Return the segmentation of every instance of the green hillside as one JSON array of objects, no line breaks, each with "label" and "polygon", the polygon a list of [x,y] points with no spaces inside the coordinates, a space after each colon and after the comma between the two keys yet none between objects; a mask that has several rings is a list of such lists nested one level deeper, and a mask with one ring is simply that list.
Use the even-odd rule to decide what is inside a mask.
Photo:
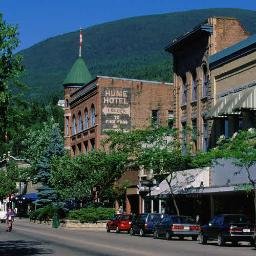
[{"label": "green hillside", "polygon": [[[103,75],[132,78],[165,81],[172,81],[170,55],[164,51],[164,47],[174,38],[190,30],[199,23],[211,16],[226,16],[238,18],[249,32],[256,33],[256,12],[247,10],[235,9],[207,9],[203,10],[199,10],[138,17],[120,20],[90,27],[84,31],[84,41],[83,56],[92,75]],[[26,69],[25,78],[25,82],[29,85],[30,89],[28,93],[32,97],[48,99],[50,96],[55,95],[62,97],[63,92],[62,83],[65,78],[67,73],[78,56],[79,32],[75,31],[48,39],[20,52],[24,57],[24,64]]]}]

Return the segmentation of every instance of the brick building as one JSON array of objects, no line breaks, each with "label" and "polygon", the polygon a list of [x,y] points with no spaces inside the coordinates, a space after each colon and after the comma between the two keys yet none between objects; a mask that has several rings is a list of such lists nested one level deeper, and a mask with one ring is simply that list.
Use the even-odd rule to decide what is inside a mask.
[{"label": "brick building", "polygon": [[[248,34],[238,20],[233,18],[213,17],[212,16],[189,32],[181,36],[174,40],[166,47],[166,51],[172,53],[173,57],[174,87],[174,110],[175,125],[181,133],[183,148],[185,152],[188,142],[194,152],[198,150],[205,150],[209,147],[208,134],[208,122],[206,116],[208,111],[212,104],[211,95],[211,89],[209,81],[209,56],[219,51],[248,37]],[[187,127],[192,128],[192,133],[188,134],[185,132]]]},{"label": "brick building", "polygon": [[[142,129],[151,126],[152,122],[157,125],[168,125],[168,121],[173,119],[172,101],[173,97],[172,93],[173,89],[172,84],[160,82],[131,79],[102,76],[98,76],[93,79],[87,68],[80,51],[79,57],[74,64],[67,76],[63,84],[64,88],[64,94],[65,106],[64,110],[65,126],[64,132],[65,148],[70,151],[71,156],[75,156],[96,149],[100,149],[102,139],[106,137],[106,131],[111,130],[119,130],[128,131],[132,129]],[[138,171],[127,171],[120,180],[121,183],[129,180],[130,187],[127,190],[125,208],[126,212],[141,212],[141,199],[138,188],[139,180],[139,175]]]}]

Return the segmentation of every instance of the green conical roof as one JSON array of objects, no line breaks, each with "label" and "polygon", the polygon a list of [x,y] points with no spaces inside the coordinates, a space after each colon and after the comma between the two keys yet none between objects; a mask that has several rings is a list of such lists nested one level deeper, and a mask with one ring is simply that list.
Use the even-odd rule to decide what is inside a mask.
[{"label": "green conical roof", "polygon": [[82,57],[79,57],[75,62],[72,67],[65,80],[64,79],[63,85],[82,85],[87,83],[92,80],[92,77]]}]

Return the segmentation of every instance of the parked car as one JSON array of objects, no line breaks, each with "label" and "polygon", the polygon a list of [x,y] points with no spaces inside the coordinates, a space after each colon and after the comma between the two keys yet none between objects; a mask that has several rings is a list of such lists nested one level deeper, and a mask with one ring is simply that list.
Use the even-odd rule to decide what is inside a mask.
[{"label": "parked car", "polygon": [[132,216],[129,214],[116,214],[112,219],[107,222],[106,227],[107,232],[110,232],[111,230],[115,230],[117,233],[121,231],[127,231],[129,233],[131,226],[131,222]]},{"label": "parked car", "polygon": [[154,235],[154,239],[155,238],[165,237],[168,240],[172,238],[173,237],[177,237],[181,239],[185,237],[191,237],[193,241],[194,240],[197,240],[198,234],[199,236],[200,227],[192,217],[186,216],[170,215],[166,215],[160,222],[155,225]]},{"label": "parked car", "polygon": [[247,241],[254,245],[254,241],[253,237],[254,233],[254,228],[252,224],[246,216],[241,214],[221,214],[214,217],[208,224],[201,227],[199,238],[201,244],[206,244],[208,240],[212,240],[217,239],[218,246],[223,246],[227,242],[232,242],[233,245],[237,246],[239,241]]},{"label": "parked car", "polygon": [[144,213],[136,216],[135,217],[132,221],[130,232],[130,235],[140,234],[138,235],[143,236],[146,234],[153,234],[155,226],[155,224],[161,220],[164,216],[163,214],[155,213]]}]

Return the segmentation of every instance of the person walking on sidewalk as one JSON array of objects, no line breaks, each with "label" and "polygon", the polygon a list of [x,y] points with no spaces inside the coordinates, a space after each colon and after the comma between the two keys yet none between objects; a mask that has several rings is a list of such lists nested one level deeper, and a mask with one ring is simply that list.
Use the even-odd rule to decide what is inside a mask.
[{"label": "person walking on sidewalk", "polygon": [[15,215],[15,213],[12,208],[8,208],[6,215],[6,219],[7,227],[6,231],[9,232],[13,231],[12,230],[13,223]]}]

